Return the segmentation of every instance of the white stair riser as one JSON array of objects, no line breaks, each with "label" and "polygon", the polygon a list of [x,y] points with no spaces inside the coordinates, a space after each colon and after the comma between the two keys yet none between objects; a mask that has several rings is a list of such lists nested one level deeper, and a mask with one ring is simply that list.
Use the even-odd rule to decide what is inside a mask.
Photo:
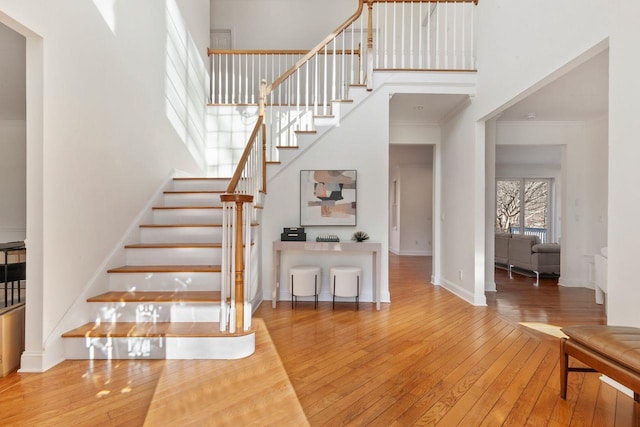
[{"label": "white stair riser", "polygon": [[185,206],[221,206],[222,204],[219,193],[165,193],[163,197],[163,206],[170,206],[174,207]]},{"label": "white stair riser", "polygon": [[128,248],[126,251],[126,259],[127,265],[155,265],[220,265],[222,253],[221,248]]},{"label": "white stair riser", "polygon": [[193,243],[220,243],[222,239],[222,227],[175,227],[141,228],[141,229],[141,243],[182,243],[186,242]]},{"label": "white stair riser", "polygon": [[139,338],[135,337],[119,338],[65,338],[65,351],[67,359],[170,359],[237,359],[249,356],[255,351],[255,333],[238,337],[224,337],[182,338],[178,337],[162,338]]},{"label": "white stair riser", "polygon": [[182,303],[176,302],[158,303],[144,302],[146,303],[134,302],[91,302],[91,307],[93,312],[92,321],[105,323],[124,322],[219,322],[220,304],[212,302],[210,303]]},{"label": "white stair riser", "polygon": [[153,209],[153,224],[214,224],[222,222],[222,209]]},{"label": "white stair riser", "polygon": [[170,291],[174,290],[178,291],[183,290],[196,291],[217,290],[221,289],[221,274],[213,272],[209,273],[173,272],[175,273],[113,273],[109,275],[109,286],[111,291]]},{"label": "white stair riser", "polygon": [[229,183],[229,179],[201,180],[203,179],[194,179],[192,180],[174,180],[172,185],[173,191],[225,191]]}]

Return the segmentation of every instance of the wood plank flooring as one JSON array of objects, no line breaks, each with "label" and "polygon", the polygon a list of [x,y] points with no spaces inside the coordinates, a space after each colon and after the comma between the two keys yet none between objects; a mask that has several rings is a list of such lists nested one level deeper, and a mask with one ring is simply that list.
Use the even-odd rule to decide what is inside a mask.
[{"label": "wood plank flooring", "polygon": [[[515,275],[510,280],[503,271],[496,270],[497,293],[487,295],[488,307],[473,307],[443,289],[429,284],[430,259],[423,257],[400,257],[389,255],[392,304],[383,304],[381,311],[376,311],[373,304],[361,303],[359,312],[352,303],[339,303],[333,311],[330,303],[321,302],[315,311],[312,302],[299,302],[295,310],[282,302],[276,310],[264,303],[255,314],[265,322],[269,334],[257,332],[257,354],[244,360],[255,385],[246,380],[237,382],[213,377],[226,369],[220,361],[66,361],[43,374],[13,374],[0,380],[0,425],[121,425],[128,426],[149,425],[306,425],[406,426],[413,425],[468,426],[640,426],[640,407],[629,397],[601,382],[597,374],[570,373],[567,401],[559,398],[558,339],[520,323],[557,325],[606,323],[602,307],[595,304],[593,290],[557,287],[554,280],[542,280],[539,288],[532,287],[533,279]],[[276,351],[263,348],[265,336],[275,344]],[[277,374],[279,363],[287,372],[290,383]],[[306,419],[296,410],[294,389]],[[226,363],[238,375],[236,362]],[[236,418],[238,408],[249,410]],[[222,384],[217,392],[210,384]]]},{"label": "wood plank flooring", "polygon": [[568,401],[559,398],[558,338],[539,331],[541,325],[564,326],[571,324],[601,324],[606,322],[602,307],[595,304],[593,290],[558,287],[555,280],[544,279],[536,289],[531,278],[516,275],[510,280],[504,271],[496,271],[498,292],[488,295],[488,307],[473,307],[443,289],[429,285],[431,259],[423,257],[399,257],[390,255],[391,305],[384,304],[379,313],[370,304],[362,304],[357,312],[352,304],[342,303],[333,311],[330,303],[321,303],[316,311],[311,302],[299,303],[294,311],[288,304],[282,304],[275,310],[263,305],[256,314],[265,320],[277,349],[311,425],[323,426],[344,425],[402,426],[417,425],[466,426],[530,425],[631,426],[638,425],[638,407],[632,399],[600,381],[598,374],[570,373]]}]

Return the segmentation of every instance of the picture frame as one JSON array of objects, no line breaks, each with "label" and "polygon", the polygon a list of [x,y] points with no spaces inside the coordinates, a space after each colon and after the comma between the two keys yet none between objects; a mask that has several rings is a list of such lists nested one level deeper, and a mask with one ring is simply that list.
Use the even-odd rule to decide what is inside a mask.
[{"label": "picture frame", "polygon": [[357,170],[300,170],[300,226],[355,226],[357,222]]}]

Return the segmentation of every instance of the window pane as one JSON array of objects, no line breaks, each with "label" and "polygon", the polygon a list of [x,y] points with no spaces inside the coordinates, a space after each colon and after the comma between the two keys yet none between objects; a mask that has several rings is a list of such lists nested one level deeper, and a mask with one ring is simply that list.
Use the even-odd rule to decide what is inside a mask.
[{"label": "window pane", "polygon": [[548,229],[548,209],[549,181],[525,180],[524,187],[524,192],[525,234],[530,235],[537,235],[542,243],[546,243],[548,239],[547,235]]},{"label": "window pane", "polygon": [[496,184],[496,231],[503,232],[520,233],[520,180],[498,180]]}]

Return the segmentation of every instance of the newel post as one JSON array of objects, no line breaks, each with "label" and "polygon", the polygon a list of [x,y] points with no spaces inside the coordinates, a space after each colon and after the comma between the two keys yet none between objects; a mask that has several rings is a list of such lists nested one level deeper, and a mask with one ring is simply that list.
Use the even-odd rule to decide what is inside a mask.
[{"label": "newel post", "polygon": [[374,0],[367,0],[368,10],[367,47],[367,52],[366,59],[367,57],[366,68],[366,82],[367,90],[370,91],[373,89],[373,60],[374,56],[373,51],[373,4]]},{"label": "newel post", "polygon": [[244,276],[244,253],[243,226],[244,222],[243,215],[243,207],[244,203],[251,203],[253,200],[253,196],[245,194],[224,194],[220,196],[223,203],[235,203],[236,207],[235,230],[235,236],[232,236],[235,242],[235,253],[233,254],[235,261],[234,282],[235,296],[236,330],[243,331],[245,322],[244,315],[245,289]]}]

